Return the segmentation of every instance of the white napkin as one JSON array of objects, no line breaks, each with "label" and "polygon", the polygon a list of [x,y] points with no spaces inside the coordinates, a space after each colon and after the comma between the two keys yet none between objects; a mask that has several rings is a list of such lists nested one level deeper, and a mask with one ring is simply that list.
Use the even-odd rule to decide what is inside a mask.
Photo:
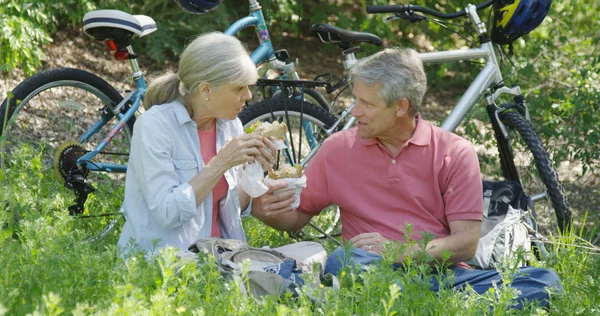
[{"label": "white napkin", "polygon": [[243,190],[249,195],[253,198],[259,197],[264,194],[268,191],[268,187],[263,183],[264,177],[264,171],[261,165],[257,160],[253,163],[248,165],[242,169],[240,176],[240,184]]},{"label": "white napkin", "polygon": [[305,175],[301,175],[303,176],[299,178],[285,178],[276,180],[268,178],[268,177],[264,179],[264,183],[269,185],[278,183],[285,182],[289,185],[287,187],[274,191],[276,193],[289,190],[295,190],[295,199],[291,206],[293,208],[297,208],[300,203],[300,196],[303,188],[306,187],[306,182],[307,180]]},{"label": "white napkin", "polygon": [[[263,181],[264,179],[264,171],[258,160],[242,168],[240,175],[240,184],[243,190],[249,195],[253,198],[259,197],[267,192],[268,188]],[[276,140],[272,141],[275,146],[277,150],[288,148],[282,140]],[[267,150],[269,149],[265,147]]]}]

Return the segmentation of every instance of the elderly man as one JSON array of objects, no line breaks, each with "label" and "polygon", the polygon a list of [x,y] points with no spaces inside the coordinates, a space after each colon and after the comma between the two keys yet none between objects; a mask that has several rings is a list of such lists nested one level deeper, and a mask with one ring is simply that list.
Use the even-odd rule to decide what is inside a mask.
[{"label": "elderly man", "polygon": [[[253,215],[274,228],[289,231],[299,230],[325,207],[331,204],[339,205],[342,222],[342,238],[352,245],[350,257],[346,258],[342,248],[335,249],[326,262],[326,272],[337,274],[342,265],[349,264],[362,266],[381,259],[385,243],[392,240],[401,242],[405,240],[407,223],[412,225],[411,240],[418,240],[425,231],[436,236],[427,245],[427,254],[440,261],[448,251],[456,281],[451,286],[460,288],[469,283],[480,294],[502,279],[496,270],[473,270],[463,262],[471,259],[476,251],[483,208],[482,185],[477,155],[472,144],[463,138],[434,126],[420,117],[419,108],[426,89],[426,77],[418,53],[410,49],[387,49],[358,62],[351,70],[353,93],[357,102],[351,114],[357,118],[357,127],[337,133],[328,138],[306,169],[307,187],[302,191],[300,207],[291,209],[292,192],[271,193],[282,186],[273,187],[269,193],[254,200]],[[552,271],[533,268],[522,268],[523,275],[516,278],[512,285],[521,291],[520,303],[527,299],[537,299],[547,306],[549,296],[545,288],[552,286],[559,290],[563,287],[558,276]],[[398,255],[396,262],[401,264],[411,249]],[[438,283],[432,279],[432,290],[438,290]]]}]

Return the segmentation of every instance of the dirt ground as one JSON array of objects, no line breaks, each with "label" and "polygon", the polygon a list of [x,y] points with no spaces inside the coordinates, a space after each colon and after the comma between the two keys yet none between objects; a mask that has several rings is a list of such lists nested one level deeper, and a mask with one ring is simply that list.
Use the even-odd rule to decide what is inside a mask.
[{"label": "dirt ground", "polygon": [[[47,47],[46,52],[47,56],[44,60],[43,68],[60,67],[71,67],[83,69],[92,72],[111,83],[120,91],[135,87],[129,77],[131,75],[128,62],[112,60],[112,54],[105,49],[103,44],[94,41],[84,35],[82,31],[75,30],[59,32],[55,37],[54,42]],[[599,210],[600,200],[600,180],[598,176],[581,176],[581,164],[575,161],[564,161],[558,166],[559,174],[572,207],[573,217],[576,223],[580,223],[584,216],[585,212],[589,212],[586,226],[599,228],[600,218]],[[325,73],[332,73],[335,81],[341,79],[343,73],[342,55],[337,47],[327,47],[318,40],[311,37],[302,38],[294,37],[286,37],[282,42],[282,47],[286,47],[293,59],[298,56],[298,68],[302,78],[313,78],[317,75]],[[448,114],[454,103],[460,96],[463,91],[431,89],[426,94],[421,113],[424,118],[431,121],[436,121]],[[176,65],[173,61],[159,65],[146,58],[139,58],[141,68],[148,71],[147,79],[161,74],[166,71],[176,71]],[[7,92],[24,79],[23,73],[16,69],[13,73],[0,75],[0,96],[5,97]],[[337,99],[340,107],[347,106],[353,101],[348,90]],[[596,231],[592,233],[592,240],[596,245],[600,245],[600,232]]]}]

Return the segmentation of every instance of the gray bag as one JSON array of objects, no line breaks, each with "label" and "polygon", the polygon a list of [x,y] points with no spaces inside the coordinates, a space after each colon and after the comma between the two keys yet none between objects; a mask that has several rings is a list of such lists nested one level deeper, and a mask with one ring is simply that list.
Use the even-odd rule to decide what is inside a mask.
[{"label": "gray bag", "polygon": [[531,236],[533,232],[528,222],[533,221],[531,214],[527,212],[528,198],[518,183],[510,181],[491,182],[483,181],[484,206],[479,241],[475,256],[465,263],[481,269],[497,268],[504,261],[513,260],[520,247],[524,253],[524,260],[516,263],[520,265],[526,265],[531,251],[532,240]]},{"label": "gray bag", "polygon": [[[221,273],[226,279],[233,280],[244,294],[250,293],[257,298],[267,295],[274,295],[279,297],[289,290],[293,296],[297,296],[297,289],[303,285],[303,281],[300,276],[301,272],[296,266],[296,261],[272,249],[254,248],[243,242],[238,240],[214,238],[201,238],[189,247],[190,251],[196,253],[202,252],[213,255],[217,260],[217,264]],[[246,280],[242,280],[242,265],[248,266]]]}]

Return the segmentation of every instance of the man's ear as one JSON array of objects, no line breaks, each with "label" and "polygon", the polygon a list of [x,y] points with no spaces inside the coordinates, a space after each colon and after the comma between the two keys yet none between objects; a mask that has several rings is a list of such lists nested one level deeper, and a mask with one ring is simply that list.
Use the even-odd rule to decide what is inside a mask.
[{"label": "man's ear", "polygon": [[397,100],[395,105],[396,109],[396,115],[397,117],[401,117],[405,115],[408,111],[409,106],[409,102],[408,99],[404,98]]}]

